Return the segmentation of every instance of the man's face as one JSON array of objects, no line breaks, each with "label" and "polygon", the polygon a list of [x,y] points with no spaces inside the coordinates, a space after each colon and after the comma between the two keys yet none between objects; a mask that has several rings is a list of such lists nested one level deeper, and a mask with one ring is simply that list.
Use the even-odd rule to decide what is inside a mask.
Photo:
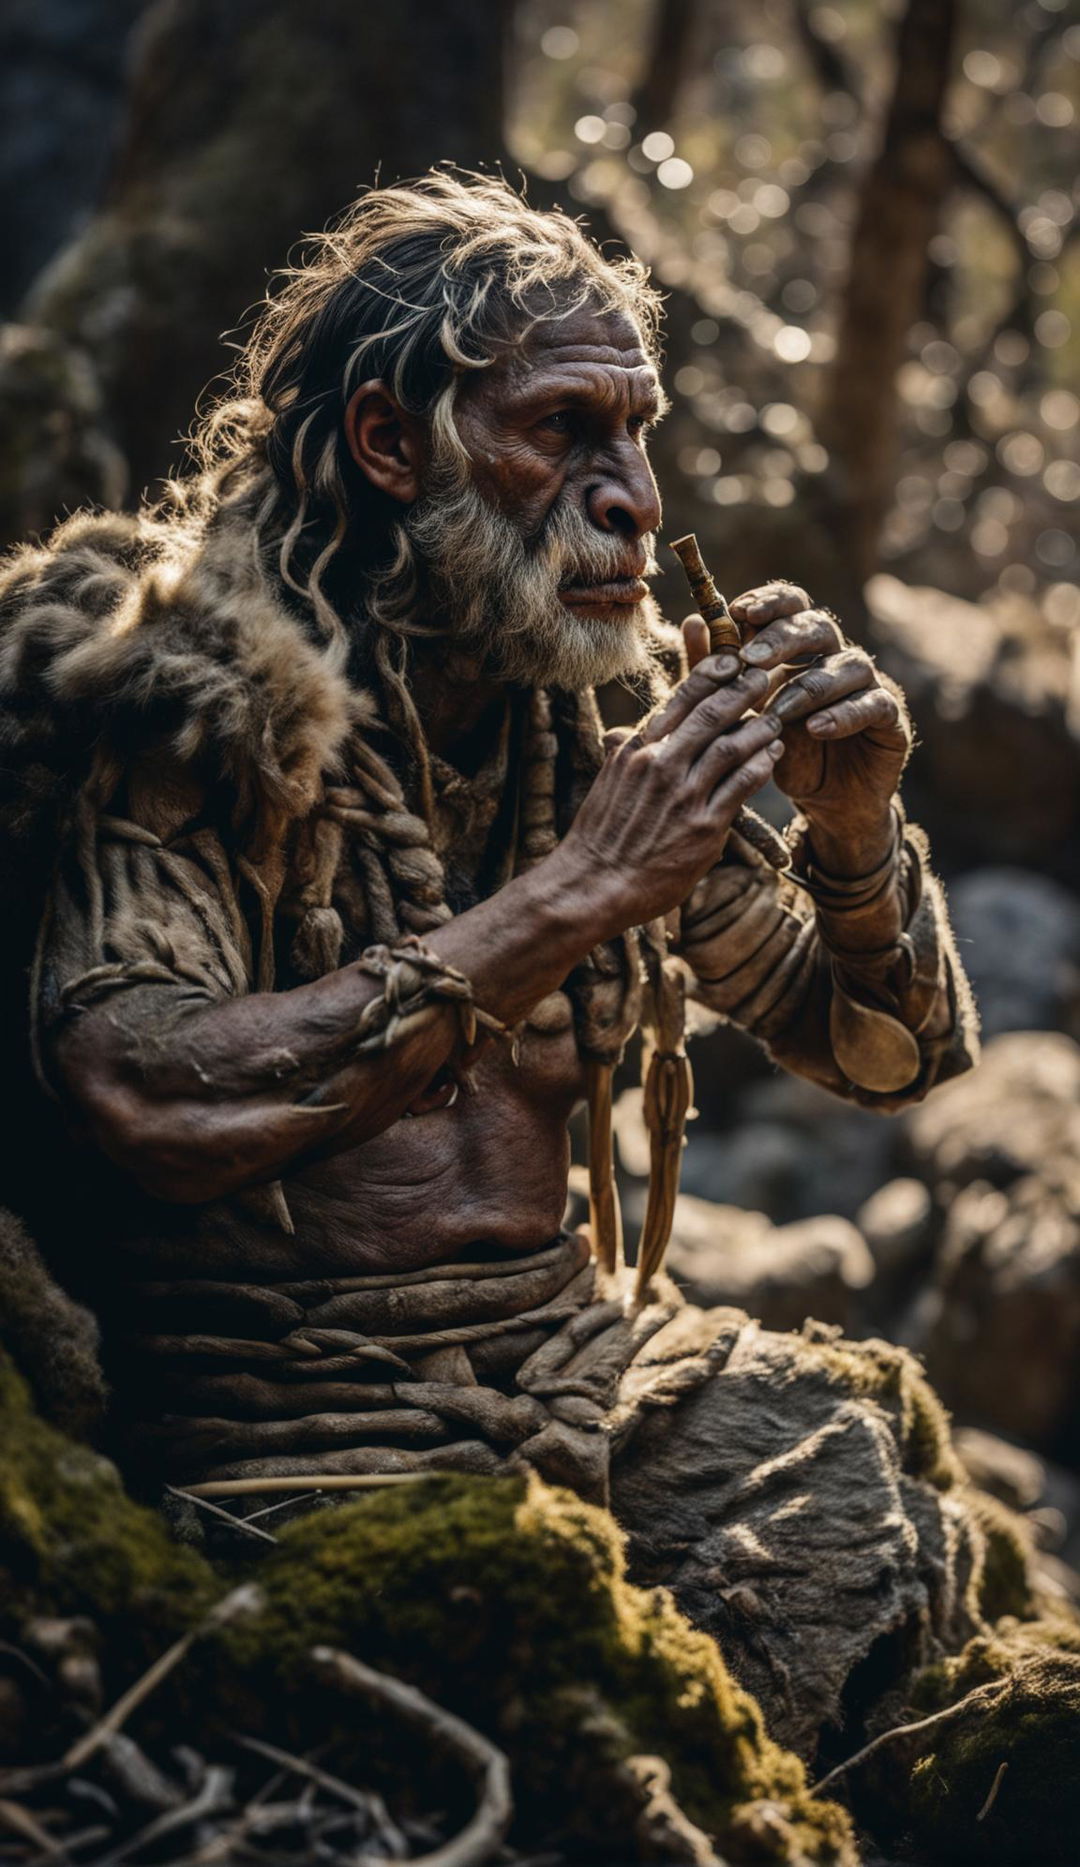
[{"label": "man's face", "polygon": [[523,344],[462,385],[455,405],[455,422],[470,465],[435,459],[407,524],[455,640],[482,653],[489,668],[509,679],[578,687],[638,671],[647,665],[647,631],[656,612],[645,578],[653,572],[652,535],[660,520],[659,496],[646,453],[646,436],[664,406],[657,376],[636,324],[627,314],[581,309],[554,323],[539,324]]}]

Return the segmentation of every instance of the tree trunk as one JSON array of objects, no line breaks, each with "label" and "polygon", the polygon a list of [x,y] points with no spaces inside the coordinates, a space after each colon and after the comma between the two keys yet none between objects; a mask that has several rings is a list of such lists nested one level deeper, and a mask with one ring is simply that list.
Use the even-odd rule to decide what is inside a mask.
[{"label": "tree trunk", "polygon": [[839,323],[837,351],[819,421],[819,432],[840,473],[839,498],[847,548],[860,583],[876,569],[879,534],[892,489],[897,423],[895,377],[904,359],[908,332],[922,310],[928,248],[953,172],[952,155],[941,124],[957,16],[957,0],[910,0],[897,34],[895,81],[880,152],[867,175],[858,208]]},{"label": "tree trunk", "polygon": [[690,50],[698,13],[697,0],[658,0],[641,81],[632,99],[636,117],[635,135],[639,139],[653,130],[666,128],[674,114],[680,90],[688,68]]}]

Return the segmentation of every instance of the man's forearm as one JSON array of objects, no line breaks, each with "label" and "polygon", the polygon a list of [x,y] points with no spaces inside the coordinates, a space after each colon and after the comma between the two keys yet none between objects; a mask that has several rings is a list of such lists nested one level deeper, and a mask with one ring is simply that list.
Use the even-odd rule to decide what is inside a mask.
[{"label": "man's forearm", "polygon": [[[439,1071],[464,1051],[461,1016],[453,1002],[436,999],[398,1028],[386,1048],[360,1049],[365,1016],[384,987],[357,963],[290,991],[211,1001],[178,986],[134,985],[74,1013],[53,1039],[59,1081],[103,1150],[157,1196],[196,1204],[279,1175],[302,1160],[358,1145],[394,1124]],[[476,1006],[502,1024],[513,1025],[563,980],[609,930],[610,911],[600,895],[582,886],[570,864],[556,855],[429,936],[426,945],[435,957],[464,975]]]}]

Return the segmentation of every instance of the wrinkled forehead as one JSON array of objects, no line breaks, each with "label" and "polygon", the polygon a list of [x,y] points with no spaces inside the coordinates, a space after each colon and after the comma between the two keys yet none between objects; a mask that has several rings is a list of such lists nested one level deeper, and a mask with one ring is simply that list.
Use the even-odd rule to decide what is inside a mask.
[{"label": "wrinkled forehead", "polygon": [[581,306],[560,316],[538,319],[517,342],[504,348],[492,365],[463,386],[465,400],[472,388],[478,401],[516,400],[525,391],[541,383],[603,378],[611,386],[635,395],[661,399],[656,365],[641,327],[628,311]]}]

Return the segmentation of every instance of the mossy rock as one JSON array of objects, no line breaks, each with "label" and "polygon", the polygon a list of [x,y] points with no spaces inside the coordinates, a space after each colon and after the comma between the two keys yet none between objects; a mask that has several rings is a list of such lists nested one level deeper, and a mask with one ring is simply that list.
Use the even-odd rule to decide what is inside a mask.
[{"label": "mossy rock", "polygon": [[1080,1626],[1063,1614],[1032,1623],[1004,1617],[993,1632],[973,1639],[961,1653],[925,1670],[910,1686],[902,1721],[914,1721],[965,1702],[951,1717],[925,1731],[890,1743],[865,1770],[856,1807],[881,1840],[900,1846],[928,1867],[1071,1867],[1080,1859]]},{"label": "mossy rock", "polygon": [[[676,1799],[730,1860],[854,1866],[849,1820],[839,1807],[811,1798],[800,1761],[768,1739],[756,1701],[734,1685],[712,1640],[692,1630],[664,1590],[642,1591],[627,1584],[622,1538],[611,1516],[533,1478],[493,1480],[447,1477],[381,1492],[295,1522],[256,1570],[263,1606],[204,1639],[139,1714],[131,1729],[154,1749],[197,1726],[208,1755],[230,1729],[275,1737],[302,1751],[330,1741],[335,1765],[359,1782],[411,1783],[423,1808],[468,1792],[459,1771],[444,1771],[418,1740],[330,1690],[310,1660],[316,1645],[352,1650],[380,1670],[407,1679],[487,1733],[508,1752],[523,1833],[559,1832],[571,1855],[593,1862],[640,1859],[643,1788],[627,1760],[649,1754],[670,1763]],[[39,1419],[20,1376],[0,1352],[0,1634],[17,1639],[28,1618],[88,1615],[100,1633],[106,1689],[112,1697],[183,1631],[193,1626],[244,1572],[218,1572],[196,1552],[173,1542],[160,1516],[129,1499],[112,1464]]]},{"label": "mossy rock", "polygon": [[0,1351],[0,1627],[9,1635],[33,1615],[88,1615],[101,1632],[108,1683],[143,1666],[223,1592],[220,1582],[198,1554],[175,1544],[158,1514],[130,1500],[112,1463],[42,1420],[33,1408],[26,1385],[5,1354]]},{"label": "mossy rock", "polygon": [[[663,1589],[642,1590],[626,1582],[623,1539],[610,1515],[537,1480],[439,1477],[300,1520],[280,1534],[280,1545],[258,1569],[266,1608],[217,1636],[213,1681],[205,1675],[194,1691],[204,1704],[208,1689],[224,1715],[247,1730],[272,1728],[289,1743],[342,1719],[342,1702],[332,1714],[309,1657],[317,1644],[353,1651],[369,1665],[407,1680],[484,1731],[510,1754],[520,1825],[531,1841],[558,1829],[560,1844],[589,1862],[636,1859],[633,1822],[637,1807],[624,1764],[631,1755],[659,1754],[670,1764],[676,1800],[730,1862],[852,1863],[855,1857],[845,1812],[810,1796],[801,1762],[769,1740],[756,1701],[734,1684],[713,1641],[692,1629]],[[364,1715],[351,1701],[345,1710],[353,1734]],[[354,1763],[369,1755],[372,1733],[366,1731]],[[335,1767],[348,1771],[349,1759],[338,1751]]]},{"label": "mossy rock", "polygon": [[983,1534],[983,1556],[975,1581],[979,1612],[991,1626],[1007,1615],[1029,1621],[1039,1614],[1040,1600],[1034,1574],[1034,1550],[1031,1532],[1025,1520],[1001,1501],[971,1486],[964,1493],[965,1502]]},{"label": "mossy rock", "polygon": [[844,1393],[875,1401],[893,1418],[904,1471],[945,1493],[964,1480],[964,1471],[952,1445],[950,1416],[926,1378],[920,1362],[907,1350],[883,1339],[850,1340],[842,1337],[837,1327],[810,1322],[804,1325],[803,1336],[831,1383]]}]

